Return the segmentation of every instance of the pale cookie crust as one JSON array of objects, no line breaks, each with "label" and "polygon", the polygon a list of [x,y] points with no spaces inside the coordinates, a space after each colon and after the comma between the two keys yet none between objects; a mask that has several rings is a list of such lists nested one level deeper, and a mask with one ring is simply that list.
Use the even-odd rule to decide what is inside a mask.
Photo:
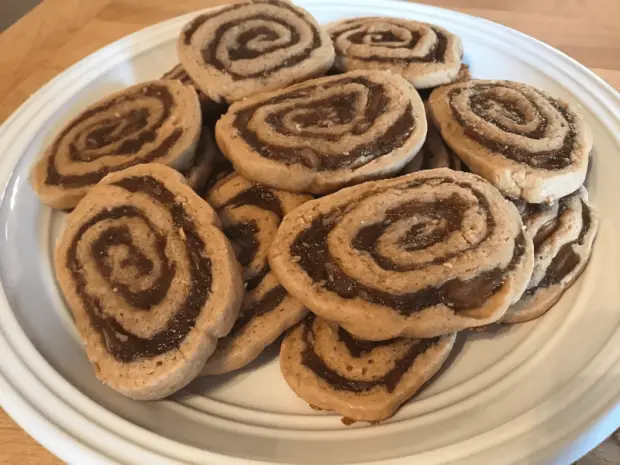
[{"label": "pale cookie crust", "polygon": [[184,387],[198,374],[216,347],[218,339],[228,334],[236,319],[242,302],[243,288],[241,273],[230,244],[218,227],[219,221],[213,209],[188,187],[179,173],[163,165],[143,164],[108,176],[91,191],[68,217],[66,227],[58,243],[55,258],[56,275],[97,376],[107,386],[133,399],[148,400],[163,398]]},{"label": "pale cookie crust", "polygon": [[401,77],[390,72],[372,71],[356,71],[349,73],[312,80],[280,91],[262,94],[234,104],[216,125],[216,139],[221,150],[232,162],[237,172],[250,179],[284,190],[325,194],[346,186],[369,180],[387,177],[400,171],[420,149],[425,139],[427,127],[423,104],[415,89]]},{"label": "pale cookie crust", "polygon": [[108,174],[143,163],[160,163],[180,170],[188,167],[192,161],[201,130],[201,114],[196,91],[178,81],[160,80],[137,84],[103,99],[88,107],[69,122],[56,137],[34,167],[31,176],[31,182],[42,202],[53,208],[64,209],[73,208],[95,184]]},{"label": "pale cookie crust", "polygon": [[307,319],[288,333],[282,344],[280,355],[281,371],[286,381],[296,394],[315,408],[334,411],[348,419],[359,421],[380,421],[392,416],[399,407],[413,396],[442,366],[450,353],[456,338],[455,333],[431,339],[408,339],[402,338],[377,343],[357,339],[332,323],[318,317]]},{"label": "pale cookie crust", "polygon": [[330,69],[334,60],[334,49],[329,37],[308,12],[287,1],[269,0],[255,0],[225,6],[198,16],[184,27],[178,40],[178,51],[181,62],[193,80],[203,92],[216,102],[233,102],[258,93],[282,88],[294,83],[322,75]]},{"label": "pale cookie crust", "polygon": [[282,285],[313,312],[340,325],[361,339],[384,340],[399,336],[428,338],[498,321],[524,291],[533,271],[533,241],[526,235],[517,209],[490,184],[478,176],[448,169],[435,169],[414,173],[394,179],[365,183],[307,203],[285,217],[269,252],[269,263]]},{"label": "pale cookie crust", "polygon": [[463,48],[460,38],[441,27],[426,23],[409,20],[385,17],[365,17],[345,20],[330,24],[327,29],[336,50],[335,67],[343,71],[366,69],[391,71],[401,75],[417,88],[423,89],[453,82],[458,78],[463,54]]},{"label": "pale cookie crust", "polygon": [[572,193],[582,185],[586,177],[589,154],[593,144],[591,129],[574,106],[525,84],[509,81],[473,80],[437,88],[431,95],[428,103],[432,117],[445,141],[469,167],[472,171],[488,180],[509,197],[522,199],[531,203],[540,203],[553,201]]},{"label": "pale cookie crust", "polygon": [[531,205],[529,210],[524,211],[522,215],[528,234],[532,237],[535,248],[535,262],[534,271],[527,290],[519,301],[509,308],[502,320],[503,323],[518,323],[538,318],[549,310],[559,299],[565,290],[571,286],[584,270],[589,260],[598,229],[598,215],[588,203],[588,193],[585,187],[551,205]]}]

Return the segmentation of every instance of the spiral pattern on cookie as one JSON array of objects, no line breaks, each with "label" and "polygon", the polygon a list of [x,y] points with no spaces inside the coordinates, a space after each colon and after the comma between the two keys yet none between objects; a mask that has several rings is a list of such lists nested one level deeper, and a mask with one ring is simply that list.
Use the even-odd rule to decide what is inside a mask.
[{"label": "spiral pattern on cookie", "polygon": [[373,178],[384,177],[401,169],[418,152],[426,133],[426,120],[422,103],[415,90],[402,78],[393,74],[373,71],[361,71],[317,79],[277,92],[265,94],[236,103],[216,124],[216,137],[220,148],[242,175],[259,182],[290,191],[324,193],[345,185]]},{"label": "spiral pattern on cookie", "polygon": [[183,64],[192,78],[207,94],[218,101],[222,100],[233,101],[260,90],[269,90],[322,74],[330,68],[333,62],[333,48],[328,36],[306,11],[286,1],[268,0],[254,0],[223,7],[197,17],[185,27],[179,39],[179,53]]},{"label": "spiral pattern on cookie", "polygon": [[390,70],[401,74],[415,86],[422,88],[431,87],[455,81],[460,68],[462,55],[462,46],[459,38],[441,27],[415,21],[384,17],[364,17],[337,22],[328,28],[336,51],[336,67],[346,71],[357,69],[379,69]]},{"label": "spiral pattern on cookie", "polygon": [[472,80],[438,89],[432,93],[429,102],[431,112],[445,140],[473,171],[486,178],[511,197],[520,197],[531,203],[538,203],[555,199],[575,191],[584,181],[587,169],[589,152],[592,146],[592,137],[589,128],[572,106],[528,85],[509,81],[492,81]]},{"label": "spiral pattern on cookie", "polygon": [[372,182],[344,190],[302,206],[283,221],[270,252],[269,262],[273,271],[286,289],[316,314],[336,322],[358,337],[374,340],[386,339],[398,336],[430,337],[499,320],[512,302],[522,294],[532,271],[533,255],[531,240],[525,236],[518,212],[495,188],[477,176],[447,169],[437,169],[418,172],[391,180]]},{"label": "spiral pattern on cookie", "polygon": [[272,188],[252,182],[235,173],[231,173],[214,185],[206,195],[206,200],[216,209],[223,225],[223,231],[231,241],[236,252],[237,258],[244,270],[244,279],[252,289],[268,271],[267,254],[283,217],[288,213],[304,203],[311,200],[310,196],[291,193]]},{"label": "spiral pattern on cookie", "polygon": [[164,164],[180,169],[187,167],[191,162],[200,133],[201,119],[197,97],[194,90],[176,81],[161,80],[138,84],[102,100],[89,107],[70,122],[55,139],[35,168],[33,185],[44,202],[58,208],[73,208],[90,188],[108,174],[139,164],[152,162]]},{"label": "spiral pattern on cookie", "polygon": [[[97,189],[97,196],[89,196],[71,215],[57,253],[57,267],[61,282],[70,300],[76,299],[86,315],[89,323],[100,336],[107,352],[117,361],[125,363],[159,356],[178,348],[198,324],[198,319],[211,312],[226,311],[227,303],[240,300],[237,296],[224,294],[240,288],[241,284],[229,243],[215,225],[218,221],[213,210],[179,181],[180,175],[167,168],[154,165],[141,165],[106,178]],[[229,318],[230,326],[213,332],[213,336],[227,334],[238,311],[238,306]]]},{"label": "spiral pattern on cookie", "polygon": [[412,396],[441,366],[449,354],[455,339],[454,334],[426,339],[416,339],[400,338],[377,342],[358,339],[342,328],[321,318],[309,317],[289,333],[283,342],[280,357],[281,369],[286,381],[298,395],[315,407],[335,411],[348,418],[355,420],[377,421],[391,416],[398,407]]},{"label": "spiral pattern on cookie", "polygon": [[518,206],[528,233],[532,237],[535,249],[535,259],[534,270],[526,291],[519,302],[511,307],[502,322],[513,323],[527,321],[541,316],[559,299],[562,294],[577,278],[587,265],[598,228],[598,216],[588,203],[588,192],[583,188],[551,205],[543,204],[525,204],[518,201]]}]

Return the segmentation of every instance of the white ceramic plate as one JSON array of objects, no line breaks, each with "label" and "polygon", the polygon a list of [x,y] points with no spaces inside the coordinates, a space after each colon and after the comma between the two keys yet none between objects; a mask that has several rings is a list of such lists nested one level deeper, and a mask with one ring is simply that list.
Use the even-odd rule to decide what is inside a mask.
[{"label": "white ceramic plate", "polygon": [[313,411],[291,392],[280,375],[275,348],[239,374],[197,381],[170,400],[147,403],[132,402],[96,382],[52,273],[49,257],[64,216],[41,205],[27,181],[29,168],[64,123],[91,102],[135,82],[158,77],[176,62],[175,38],[191,14],[146,29],[109,46],[78,63],[37,92],[0,128],[0,186],[3,192],[0,207],[0,381],[2,406],[33,436],[64,460],[75,464],[100,463],[155,464],[174,463],[354,463],[375,461],[397,464],[567,464],[587,452],[620,425],[620,250],[617,240],[620,230],[619,188],[616,176],[620,171],[620,97],[608,85],[570,58],[527,36],[483,20],[440,9],[388,0],[300,0],[323,23],[341,18],[368,15],[389,15],[439,23],[464,39],[465,59],[475,77],[519,80],[542,88],[557,96],[580,105],[595,134],[594,164],[588,181],[591,197],[603,220],[589,269],[553,310],[539,321],[514,327],[493,338],[480,335],[463,340],[444,373],[391,420],[371,427],[364,423],[345,428],[337,416]]}]

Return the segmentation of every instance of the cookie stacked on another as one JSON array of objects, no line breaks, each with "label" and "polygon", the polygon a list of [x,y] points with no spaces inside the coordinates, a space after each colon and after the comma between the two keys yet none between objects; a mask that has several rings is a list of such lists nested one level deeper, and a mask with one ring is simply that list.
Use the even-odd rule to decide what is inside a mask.
[{"label": "cookie stacked on another", "polygon": [[182,388],[195,377],[228,373],[246,366],[285,332],[280,355],[281,372],[289,386],[312,407],[335,411],[353,420],[378,421],[389,417],[439,371],[451,354],[458,332],[499,322],[516,323],[541,316],[586,267],[599,221],[589,204],[584,183],[593,136],[574,107],[522,83],[471,79],[459,37],[438,26],[396,18],[356,18],[333,23],[324,30],[308,12],[285,0],[249,0],[202,13],[184,27],[177,41],[180,63],[158,80],[136,85],[89,106],[62,130],[33,169],[32,184],[43,202],[55,208],[73,209],[55,255],[56,274],[99,380],[133,399],[159,399]]},{"label": "cookie stacked on another", "polygon": [[[510,306],[520,299],[531,277],[534,263],[532,239],[527,235],[517,209],[489,183],[476,175],[443,168],[426,170],[393,179],[364,183],[307,203],[285,217],[269,252],[269,265],[283,286],[320,318],[307,322],[290,333],[282,347],[281,361],[284,377],[297,394],[313,405],[334,410],[355,420],[380,420],[392,414],[395,408],[411,396],[443,363],[454,341],[454,332],[500,321]],[[356,355],[356,351],[366,352],[369,356]]]},{"label": "cookie stacked on another", "polygon": [[222,222],[224,232],[231,242],[238,260],[243,267],[243,276],[246,288],[245,296],[238,319],[229,334],[218,342],[217,349],[203,369],[202,374],[219,374],[234,371],[246,365],[256,358],[266,347],[272,343],[286,330],[301,320],[307,313],[305,306],[289,295],[270,271],[267,261],[267,254],[283,217],[313,197],[282,191],[249,181],[235,173],[231,173],[215,184],[204,197],[216,210]]},{"label": "cookie stacked on another", "polygon": [[588,203],[585,182],[593,140],[590,128],[574,106],[526,84],[509,81],[472,80],[441,87],[431,94],[428,104],[432,121],[439,129],[444,140],[472,171],[485,178],[519,206],[528,232],[534,241],[536,263],[535,270],[523,299],[510,309],[504,321],[510,323],[526,321],[544,314],[559,298],[564,290],[571,285],[587,264],[598,227],[597,216]]}]

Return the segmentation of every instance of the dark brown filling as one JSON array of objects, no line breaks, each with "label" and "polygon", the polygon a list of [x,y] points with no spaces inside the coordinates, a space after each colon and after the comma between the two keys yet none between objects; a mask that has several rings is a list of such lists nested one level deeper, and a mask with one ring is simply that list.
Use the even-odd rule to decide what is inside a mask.
[{"label": "dark brown filling", "polygon": [[[366,164],[375,159],[393,152],[404,144],[411,134],[415,127],[412,105],[408,104],[401,116],[381,135],[379,135],[371,142],[352,148],[348,153],[335,156],[321,152],[316,146],[302,146],[293,148],[271,144],[262,140],[259,134],[249,129],[248,123],[258,109],[265,106],[274,105],[306,96],[312,87],[306,88],[283,94],[238,112],[233,123],[239,134],[251,148],[264,157],[290,164],[298,163],[310,168],[322,171],[343,168],[356,168],[361,163]],[[307,114],[298,118],[299,131],[296,131],[301,140],[336,140],[340,138],[320,135],[306,129],[317,127],[321,128],[333,123],[338,124],[352,120],[356,115],[355,97],[351,93],[313,101],[308,104],[297,104],[286,112],[304,110]],[[383,90],[383,86],[372,82],[362,77],[352,79],[347,77],[326,83],[327,88],[336,87],[352,83],[362,85],[368,89],[368,102],[365,108],[361,110],[363,117],[350,132],[357,135],[362,134],[372,127],[376,119],[384,112],[388,102]],[[276,132],[290,136],[290,130],[282,123],[286,113],[273,113],[266,121]]]},{"label": "dark brown filling", "polygon": [[258,237],[259,229],[255,221],[249,221],[245,223],[239,223],[229,226],[224,229],[224,232],[227,237],[234,245],[238,262],[243,266],[247,266],[254,258],[259,248],[259,241]]},{"label": "dark brown filling", "polygon": [[[259,232],[259,227],[255,221],[248,221],[244,223],[238,223],[225,228],[224,233],[232,242],[235,246],[239,263],[243,266],[247,266],[255,257],[260,245],[258,236]],[[282,205],[278,197],[269,189],[259,185],[255,185],[237,195],[228,201],[225,205],[233,208],[245,205],[254,205],[264,210],[273,212],[281,219],[284,215]]]},{"label": "dark brown filling", "polygon": [[532,288],[527,290],[525,295],[534,295],[539,289],[549,287],[558,284],[580,264],[581,258],[574,250],[574,245],[583,245],[586,234],[590,231],[591,225],[591,219],[590,212],[586,204],[582,201],[582,228],[577,240],[573,241],[562,246],[555,257],[554,257],[546,271],[545,275],[538,285]]},{"label": "dark brown filling", "polygon": [[[425,223],[418,223],[410,228],[404,236],[400,238],[399,244],[405,251],[412,251],[424,249],[445,239],[452,233],[460,228],[464,213],[470,206],[456,195],[433,203],[412,201],[387,211],[383,222],[361,227],[352,243],[354,248],[368,252],[383,269],[397,271],[405,271],[418,268],[417,266],[411,267],[403,267],[395,263],[390,259],[381,255],[376,248],[377,241],[386,231],[392,223],[401,219],[418,215],[425,218]],[[443,261],[459,255],[459,253],[452,253],[437,259]],[[485,199],[480,195],[479,200],[485,204]],[[427,263],[420,266],[427,266]]]},{"label": "dark brown filling", "polygon": [[[454,97],[464,91],[464,88],[456,88],[449,92],[451,108],[454,116],[463,127],[467,135],[491,151],[500,153],[506,157],[520,163],[524,163],[534,168],[550,170],[559,170],[570,165],[576,137],[572,117],[559,102],[553,99],[549,99],[549,103],[565,118],[569,126],[569,130],[560,149],[556,149],[537,152],[533,152],[492,140],[487,138],[477,130],[476,126],[464,120],[453,103]],[[518,131],[507,127],[497,120],[490,117],[487,112],[493,103],[503,108],[505,116],[520,124],[525,123],[525,117],[513,101],[486,94],[484,91],[499,87],[495,85],[481,85],[474,87],[480,93],[473,96],[470,100],[471,110],[477,115],[493,124],[504,131],[534,139],[540,140],[547,135],[548,122],[543,115],[537,128],[529,132]],[[542,110],[531,102],[536,108],[538,113],[542,115]],[[514,90],[508,86],[507,89]]]},{"label": "dark brown filling", "polygon": [[281,286],[279,285],[268,291],[260,300],[255,302],[248,308],[244,309],[235,323],[229,335],[230,337],[234,337],[241,330],[252,320],[268,313],[276,309],[288,295],[287,291]]},{"label": "dark brown filling", "polygon": [[[189,260],[190,284],[187,296],[167,323],[165,328],[148,338],[142,338],[129,333],[113,318],[106,315],[98,298],[88,293],[86,279],[83,273],[84,265],[80,260],[77,253],[79,243],[85,233],[97,224],[110,220],[126,218],[139,218],[153,234],[156,252],[161,268],[160,275],[148,291],[134,292],[121,283],[110,281],[109,286],[122,296],[131,308],[127,311],[147,311],[164,300],[176,272],[176,265],[164,254],[167,240],[150,221],[146,213],[131,205],[115,207],[97,214],[79,228],[68,250],[66,264],[73,277],[76,289],[92,326],[100,335],[109,353],[119,361],[127,363],[144,358],[150,358],[178,348],[195,325],[196,321],[210,294],[212,285],[211,260],[201,254],[205,245],[196,230],[194,222],[172,193],[162,183],[150,176],[124,178],[114,184],[128,191],[147,194],[169,212],[176,228],[182,229],[185,234],[186,259]],[[134,245],[128,227],[105,227],[91,247],[91,256],[102,275],[107,278],[111,277],[110,252],[120,246],[127,250],[127,257],[121,264],[122,268],[130,267],[138,276],[147,274],[153,270],[153,263]]]},{"label": "dark brown filling", "polygon": [[[331,256],[327,244],[328,235],[343,213],[337,210],[332,213],[315,218],[309,227],[298,235],[290,247],[291,256],[299,257],[299,265],[314,282],[321,282],[326,289],[346,299],[360,298],[373,303],[391,308],[404,315],[409,315],[434,305],[443,304],[456,311],[476,308],[482,305],[501,288],[507,273],[515,267],[525,252],[525,237],[521,233],[515,240],[513,257],[507,268],[500,268],[483,273],[468,281],[453,279],[438,287],[429,287],[412,293],[400,294],[393,294],[366,286],[356,281],[345,273]],[[424,248],[424,244],[429,244],[444,237],[453,226],[451,223],[460,225],[460,217],[450,217],[451,211],[453,215],[462,207],[456,200],[446,199],[446,205],[428,206],[426,214],[433,215],[447,214],[446,224],[436,234],[432,233],[419,236],[411,231],[412,239],[405,238],[403,247]],[[352,241],[352,247],[369,253],[374,258],[378,265],[392,271],[406,271],[417,267],[402,267],[379,255],[375,248],[376,241],[387,226],[384,221],[360,230],[361,234]],[[401,218],[398,213],[405,216],[417,212],[415,208],[423,206],[410,203],[386,213],[397,219]],[[469,186],[462,184],[478,197],[480,208],[487,211],[489,234],[495,226],[485,198]],[[428,179],[412,183],[411,187],[430,181]],[[452,181],[436,178],[447,183]]]},{"label": "dark brown filling", "polygon": [[[436,41],[426,55],[422,56],[412,56],[404,58],[397,58],[378,55],[361,56],[357,55],[350,57],[357,60],[364,61],[371,61],[398,64],[417,63],[445,63],[448,38],[444,33],[436,29],[433,29],[437,36]],[[411,38],[408,43],[404,44],[392,45],[388,42],[400,42],[403,40],[389,30],[381,33],[372,33],[373,43],[370,47],[374,45],[385,47],[404,49],[413,49],[417,44],[421,37],[419,33],[411,31]],[[332,39],[337,49],[337,54],[345,57],[349,57],[346,52],[338,46],[336,42],[339,36],[359,27],[353,24],[351,28],[340,31],[336,34],[332,34]],[[359,31],[349,36],[348,41],[353,44],[364,45],[364,38],[369,34],[364,31]]]},{"label": "dark brown filling", "polygon": [[338,327],[338,337],[341,342],[343,342],[353,357],[358,358],[378,347],[392,344],[399,339],[394,339],[383,341],[368,341],[355,338],[355,337],[341,327]]},{"label": "dark brown filling", "polygon": [[[304,321],[303,334],[305,345],[302,355],[302,363],[317,375],[331,385],[334,389],[352,392],[364,392],[379,386],[385,386],[388,392],[393,392],[405,373],[409,370],[417,358],[432,347],[440,342],[440,337],[417,340],[402,357],[396,360],[393,368],[381,377],[373,380],[363,381],[349,379],[328,367],[314,350],[314,335],[312,329],[313,317]],[[376,343],[364,341],[358,341],[357,343],[366,344],[370,351],[381,345],[388,345],[391,341]]]},{"label": "dark brown filling", "polygon": [[281,218],[284,216],[282,205],[278,197],[268,188],[258,185],[256,185],[238,194],[226,203],[226,206],[231,206],[235,207],[245,205],[253,205],[265,210],[273,212]]},{"label": "dark brown filling", "polygon": [[[273,64],[268,68],[256,73],[242,74],[234,72],[217,57],[217,50],[224,35],[232,29],[239,27],[241,22],[264,21],[267,25],[254,27],[240,34],[236,39],[236,47],[230,49],[228,54],[231,61],[259,58],[264,55],[282,49],[292,47],[300,43],[301,38],[300,33],[291,25],[284,20],[270,15],[258,13],[250,13],[243,20],[237,19],[218,25],[213,38],[202,51],[204,63],[224,72],[236,80],[261,77],[270,75],[284,68],[292,67],[308,59],[313,51],[321,47],[322,43],[318,29],[312,23],[307,23],[312,32],[312,37],[308,44],[300,53],[288,56],[284,61]],[[206,21],[228,12],[244,8],[248,6],[241,4],[222,9],[216,12],[198,17],[184,33],[184,44],[189,45],[194,34]],[[275,41],[281,37],[273,29],[269,28],[268,23],[276,23],[287,29],[291,38],[285,43],[274,45],[259,51],[250,48],[247,44],[255,39]],[[306,22],[305,18],[291,5],[278,1],[264,2],[287,10]]]},{"label": "dark brown filling", "polygon": [[[103,167],[97,170],[78,175],[63,175],[56,168],[56,158],[58,151],[64,140],[73,129],[95,115],[111,111],[110,116],[86,128],[87,133],[79,135],[87,141],[87,146],[82,149],[77,147],[75,141],[68,142],[69,158],[77,162],[88,162],[104,156],[118,156],[131,155],[139,152],[143,146],[156,140],[158,131],[169,117],[171,110],[176,104],[173,97],[165,86],[149,85],[131,95],[126,95],[121,98],[93,108],[83,113],[62,131],[51,148],[47,170],[46,184],[74,188],[87,186],[97,183],[110,172],[119,171],[138,164],[152,162],[167,155],[183,134],[183,129],[177,128],[173,131],[157,146],[141,157],[114,166]],[[148,124],[148,108],[139,108],[140,99],[145,98],[158,99],[162,106],[162,114],[156,122]],[[112,109],[121,102],[127,105],[135,103],[139,107],[132,109],[116,117]],[[99,150],[121,141],[121,145],[112,151]],[[95,155],[83,149],[99,151]]]}]

